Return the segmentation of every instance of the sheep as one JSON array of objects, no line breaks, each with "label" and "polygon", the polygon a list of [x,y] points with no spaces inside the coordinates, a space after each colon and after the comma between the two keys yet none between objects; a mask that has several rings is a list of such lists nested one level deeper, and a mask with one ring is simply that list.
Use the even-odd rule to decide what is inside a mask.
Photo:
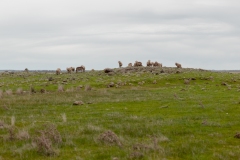
[{"label": "sheep", "polygon": [[135,61],[134,66],[135,67],[142,66],[142,62]]},{"label": "sheep", "polygon": [[178,67],[176,68],[182,68],[182,67],[180,63],[176,63],[174,64]]},{"label": "sheep", "polygon": [[56,73],[56,75],[59,75],[61,73],[61,69],[59,68],[57,68]]},{"label": "sheep", "polygon": [[85,72],[85,66],[81,65],[80,67],[76,67],[76,74],[79,70],[81,72]]},{"label": "sheep", "polygon": [[118,61],[119,65],[119,68],[121,68],[123,64],[122,63],[121,61]]},{"label": "sheep", "polygon": [[128,67],[132,67],[132,63],[130,63],[129,62]]},{"label": "sheep", "polygon": [[153,66],[154,63],[149,60],[147,62],[147,66],[151,66],[149,67]]},{"label": "sheep", "polygon": [[162,67],[162,64],[157,62],[157,60],[154,64],[153,62],[153,66],[156,67]]},{"label": "sheep", "polygon": [[68,71],[66,72],[71,73],[75,71],[75,68],[73,67],[69,67],[65,69]]},{"label": "sheep", "polygon": [[74,66],[73,68],[72,66],[71,69],[74,73],[75,69]]},{"label": "sheep", "polygon": [[72,72],[72,68],[70,67],[65,69],[68,71],[66,72],[71,73]]}]

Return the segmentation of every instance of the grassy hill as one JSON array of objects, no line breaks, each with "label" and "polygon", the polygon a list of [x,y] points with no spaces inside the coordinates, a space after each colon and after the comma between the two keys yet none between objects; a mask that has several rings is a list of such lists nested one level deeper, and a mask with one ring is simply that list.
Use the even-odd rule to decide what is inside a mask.
[{"label": "grassy hill", "polygon": [[[55,73],[31,72],[1,73],[0,78],[0,159],[83,159],[109,159],[113,160],[130,159],[234,159],[240,159],[240,100],[239,96],[240,86],[240,74],[233,74],[224,72],[213,72],[202,70],[190,69],[138,67],[140,68],[131,68],[115,69],[108,74],[101,71],[55,75]],[[80,105],[73,105],[77,100]]]}]

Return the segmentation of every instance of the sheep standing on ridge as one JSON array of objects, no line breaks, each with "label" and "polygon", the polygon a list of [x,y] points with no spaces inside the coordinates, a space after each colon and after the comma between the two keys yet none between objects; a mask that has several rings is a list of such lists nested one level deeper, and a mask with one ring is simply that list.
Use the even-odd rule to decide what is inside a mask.
[{"label": "sheep standing on ridge", "polygon": [[72,72],[76,71],[75,70],[75,68],[73,67],[71,67]]},{"label": "sheep standing on ridge", "polygon": [[123,64],[122,63],[121,61],[118,61],[119,65],[119,68],[121,68]]},{"label": "sheep standing on ridge", "polygon": [[75,68],[73,67],[70,67],[66,68],[67,72],[70,73],[73,71],[75,71]]},{"label": "sheep standing on ridge", "polygon": [[128,67],[132,67],[132,63],[130,63],[129,62]]},{"label": "sheep standing on ridge", "polygon": [[142,62],[135,61],[134,66],[135,67],[142,66]]},{"label": "sheep standing on ridge", "polygon": [[176,68],[182,68],[182,67],[180,63],[176,63],[174,64],[178,67]]},{"label": "sheep standing on ridge", "polygon": [[153,66],[154,63],[149,60],[147,62],[147,66],[151,66],[149,67]]},{"label": "sheep standing on ridge", "polygon": [[162,64],[157,62],[157,61],[153,63],[153,66],[156,67],[162,67]]},{"label": "sheep standing on ridge", "polygon": [[60,75],[61,71],[61,69],[59,68],[57,68],[56,73],[56,75]]},{"label": "sheep standing on ridge", "polygon": [[81,65],[80,67],[76,67],[76,74],[79,70],[81,72],[85,72],[85,66]]},{"label": "sheep standing on ridge", "polygon": [[66,68],[67,72],[70,73],[71,73],[72,69],[71,71],[71,68]]}]

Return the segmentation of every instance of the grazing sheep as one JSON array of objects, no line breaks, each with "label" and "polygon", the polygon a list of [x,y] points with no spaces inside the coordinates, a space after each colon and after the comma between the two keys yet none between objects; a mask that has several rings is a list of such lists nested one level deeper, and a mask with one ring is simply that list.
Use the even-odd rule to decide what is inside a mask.
[{"label": "grazing sheep", "polygon": [[61,69],[59,68],[57,68],[56,73],[56,75],[59,75],[61,73]]},{"label": "grazing sheep", "polygon": [[135,61],[134,66],[135,67],[142,66],[142,62]]},{"label": "grazing sheep", "polygon": [[69,67],[65,69],[68,71],[66,72],[71,73],[75,71],[75,68],[73,67]]},{"label": "grazing sheep", "polygon": [[147,66],[151,66],[149,67],[153,66],[154,62],[151,62],[149,59],[147,62]]},{"label": "grazing sheep", "polygon": [[72,71],[71,67],[65,69],[68,71],[66,72],[71,73]]},{"label": "grazing sheep", "polygon": [[162,67],[162,64],[157,62],[157,60],[154,64],[153,62],[153,66],[156,67]]},{"label": "grazing sheep", "polygon": [[119,68],[121,68],[123,64],[122,63],[121,61],[118,61],[119,65]]},{"label": "grazing sheep", "polygon": [[182,68],[181,64],[177,63],[174,64],[178,67],[176,68]]},{"label": "grazing sheep", "polygon": [[79,70],[81,72],[85,72],[85,66],[81,65],[81,66],[76,68],[76,74]]},{"label": "grazing sheep", "polygon": [[129,62],[128,67],[132,67],[132,63],[130,63]]},{"label": "grazing sheep", "polygon": [[72,66],[71,69],[74,73],[75,69],[74,66],[73,68]]}]

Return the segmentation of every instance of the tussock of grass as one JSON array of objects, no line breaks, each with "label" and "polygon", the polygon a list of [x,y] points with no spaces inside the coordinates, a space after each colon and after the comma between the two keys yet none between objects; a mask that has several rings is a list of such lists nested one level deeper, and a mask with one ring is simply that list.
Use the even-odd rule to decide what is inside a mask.
[{"label": "tussock of grass", "polygon": [[11,89],[7,89],[9,90],[6,90],[6,94],[8,95],[12,95],[13,94]]},{"label": "tussock of grass", "polygon": [[58,88],[58,92],[64,92],[64,87],[61,85],[59,85]]},{"label": "tussock of grass", "polygon": [[11,119],[11,125],[14,126],[15,124],[15,120],[16,122],[15,116],[12,116]]},{"label": "tussock of grass", "polygon": [[36,145],[38,152],[47,156],[54,156],[59,154],[59,150],[58,152],[57,147],[61,145],[62,143],[62,138],[60,134],[56,128],[56,126],[52,124],[47,124],[49,125],[44,125],[44,128],[46,129],[38,131],[38,135],[39,134],[35,139]]},{"label": "tussock of grass", "polygon": [[87,91],[91,91],[92,89],[92,87],[90,85],[86,85],[84,90]]},{"label": "tussock of grass", "polygon": [[28,131],[24,130],[20,130],[17,135],[17,139],[22,140],[26,140],[30,139],[30,135],[29,135]]},{"label": "tussock of grass", "polygon": [[4,91],[0,90],[0,98],[4,97],[3,96],[3,92]]},{"label": "tussock of grass", "polygon": [[111,145],[118,145],[120,148],[122,145],[122,144],[120,140],[117,135],[113,132],[109,130],[105,132],[100,135],[99,134],[98,140],[106,144]]},{"label": "tussock of grass", "polygon": [[16,91],[16,94],[23,94],[23,92],[22,88],[18,88]]},{"label": "tussock of grass", "polygon": [[62,114],[61,115],[62,119],[64,123],[67,122],[67,117],[65,113],[64,113]]}]

